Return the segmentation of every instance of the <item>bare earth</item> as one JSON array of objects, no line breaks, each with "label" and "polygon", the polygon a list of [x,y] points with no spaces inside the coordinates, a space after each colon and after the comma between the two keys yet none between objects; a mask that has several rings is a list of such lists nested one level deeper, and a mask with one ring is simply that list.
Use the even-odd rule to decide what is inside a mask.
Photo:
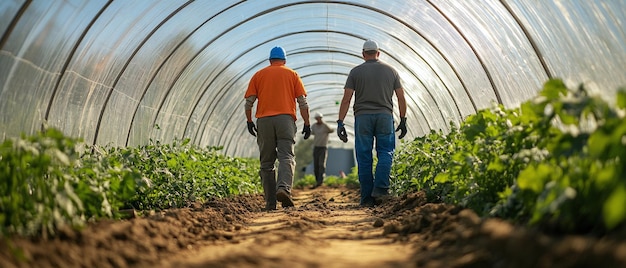
[{"label": "bare earth", "polygon": [[189,208],[168,210],[126,220],[94,222],[80,231],[64,230],[56,237],[48,240],[19,238],[3,239],[0,243],[0,267],[276,267],[567,267],[626,267],[626,232],[620,231],[606,237],[549,235],[494,219],[481,219],[475,213],[449,205],[427,203],[423,195],[418,193],[395,198],[375,208],[358,208],[358,189],[322,187],[312,190],[306,189],[294,190],[295,207],[269,212],[262,212],[263,196],[240,196],[228,199],[215,200]]}]

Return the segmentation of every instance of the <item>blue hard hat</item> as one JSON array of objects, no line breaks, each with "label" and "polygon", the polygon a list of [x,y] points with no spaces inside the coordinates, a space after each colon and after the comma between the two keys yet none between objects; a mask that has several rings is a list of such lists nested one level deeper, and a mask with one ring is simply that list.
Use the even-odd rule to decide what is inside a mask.
[{"label": "blue hard hat", "polygon": [[269,60],[270,59],[279,59],[286,60],[286,55],[285,51],[282,47],[278,46],[277,46],[271,49]]}]

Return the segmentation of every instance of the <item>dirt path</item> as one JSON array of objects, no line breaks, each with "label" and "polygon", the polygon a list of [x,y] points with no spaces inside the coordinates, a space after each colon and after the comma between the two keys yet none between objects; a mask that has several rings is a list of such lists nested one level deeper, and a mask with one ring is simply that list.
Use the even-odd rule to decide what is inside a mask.
[{"label": "dirt path", "polygon": [[104,220],[91,223],[82,230],[64,229],[51,239],[13,237],[0,239],[0,268],[25,267],[172,267],[176,268],[199,267],[307,267],[418,267],[439,268],[462,267],[504,267],[508,268],[545,267],[626,267],[626,228],[602,237],[590,235],[565,235],[547,234],[496,219],[481,219],[474,212],[450,205],[427,203],[424,194],[419,192],[393,198],[383,205],[372,208],[357,207],[359,197],[357,189],[321,187],[313,190],[294,190],[295,208],[281,209],[271,212],[262,212],[263,200],[260,195],[215,199],[192,207],[153,212],[125,220]]},{"label": "dirt path", "polygon": [[351,196],[339,189],[322,187],[317,189],[294,191],[295,208],[281,209],[271,212],[259,212],[252,215],[252,219],[241,228],[232,233],[233,239],[225,241],[220,241],[189,251],[163,262],[164,266],[181,267],[400,267],[409,260],[414,250],[410,244],[395,242],[393,236],[384,236],[382,227],[384,223],[382,219],[372,215],[372,210],[358,207],[355,196]]}]

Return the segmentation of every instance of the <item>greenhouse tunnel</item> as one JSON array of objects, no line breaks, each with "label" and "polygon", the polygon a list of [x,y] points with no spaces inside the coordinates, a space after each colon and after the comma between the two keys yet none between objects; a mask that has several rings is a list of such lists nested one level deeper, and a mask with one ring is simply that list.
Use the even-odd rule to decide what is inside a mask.
[{"label": "greenhouse tunnel", "polygon": [[[222,146],[226,155],[249,157],[259,155],[255,138],[247,133],[243,96],[252,74],[268,65],[269,50],[280,45],[287,51],[287,66],[297,71],[304,82],[311,113],[321,112],[328,123],[336,120],[346,78],[351,68],[363,62],[360,49],[367,38],[377,41],[381,49],[381,60],[394,66],[399,72],[407,98],[408,140],[433,131],[449,131],[451,125],[480,110],[499,104],[512,108],[535,96],[549,78],[561,78],[571,89],[581,85],[611,101],[617,90],[626,85],[626,0],[460,0],[312,1],[116,0],[2,0],[0,4],[0,139],[35,133],[47,126],[57,128],[67,135],[82,138],[88,143],[117,146],[138,146],[157,140],[165,143],[186,137],[199,146]],[[345,122],[352,141],[354,119],[351,109]],[[345,146],[337,138],[334,134],[330,145]],[[304,122],[299,118],[297,124],[300,131]]]}]

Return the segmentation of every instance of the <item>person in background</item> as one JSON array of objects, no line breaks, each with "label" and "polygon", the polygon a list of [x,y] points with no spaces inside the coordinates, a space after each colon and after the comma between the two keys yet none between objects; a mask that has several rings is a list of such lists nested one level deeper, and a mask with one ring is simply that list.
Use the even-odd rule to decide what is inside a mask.
[{"label": "person in background", "polygon": [[[296,102],[299,107],[301,116],[304,121],[303,131],[304,139],[308,139],[311,133],[309,117],[309,110],[306,97],[306,91],[302,81],[296,71],[286,67],[286,53],[282,47],[277,46],[271,49],[269,59],[270,65],[256,72],[250,80],[245,96],[245,113],[247,120],[247,127],[250,134],[256,137],[260,153],[260,176],[263,188],[266,205],[264,210],[276,210],[277,200],[281,202],[282,207],[294,207],[291,191],[293,184],[295,164],[294,146],[297,129],[296,124]],[[257,125],[252,121],[252,113],[253,103],[258,100],[256,111]],[[276,178],[275,162],[278,158],[278,173]]]},{"label": "person in background", "polygon": [[323,184],[325,174],[327,153],[327,146],[329,138],[329,134],[335,131],[331,128],[322,120],[323,116],[320,112],[315,114],[316,123],[311,126],[311,134],[314,135],[313,162],[314,160],[314,172],[316,180],[316,184],[312,188],[317,188]]},{"label": "person in background", "polygon": [[[360,206],[373,206],[389,195],[390,173],[395,147],[394,123],[393,114],[393,102],[392,98],[395,92],[399,108],[400,122],[395,132],[400,131],[399,139],[403,138],[407,132],[406,121],[406,102],[403,89],[397,71],[389,65],[379,61],[380,54],[378,44],[374,41],[368,40],[363,43],[362,56],[365,62],[355,67],[350,71],[344,87],[344,93],[339,110],[337,134],[344,143],[348,141],[348,137],[343,121],[347,114],[352,97],[355,94],[353,109],[355,118],[355,149],[361,193]],[[374,175],[372,152],[375,141],[378,160]]]}]

